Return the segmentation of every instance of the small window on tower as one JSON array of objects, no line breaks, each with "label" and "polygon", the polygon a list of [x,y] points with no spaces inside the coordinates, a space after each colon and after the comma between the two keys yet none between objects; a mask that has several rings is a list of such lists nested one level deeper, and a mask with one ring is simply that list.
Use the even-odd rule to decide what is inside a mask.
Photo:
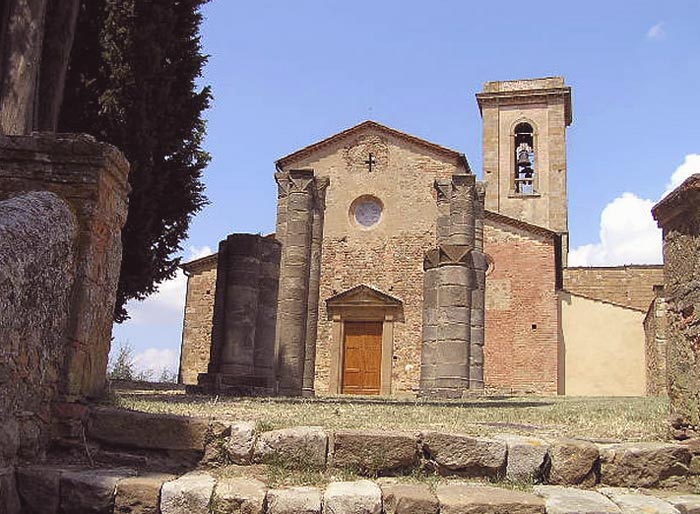
[{"label": "small window on tower", "polygon": [[531,194],[535,193],[534,183],[535,165],[534,140],[534,132],[533,127],[528,123],[524,122],[519,124],[514,128],[515,156],[514,185],[514,190],[516,194]]}]

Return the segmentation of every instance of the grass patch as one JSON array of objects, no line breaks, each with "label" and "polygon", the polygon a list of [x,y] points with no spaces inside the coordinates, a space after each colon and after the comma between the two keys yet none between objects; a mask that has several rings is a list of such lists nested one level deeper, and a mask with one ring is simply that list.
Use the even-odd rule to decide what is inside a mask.
[{"label": "grass patch", "polygon": [[329,397],[309,399],[261,398],[240,398],[187,395],[179,391],[129,391],[114,391],[109,402],[120,407],[152,413],[170,413],[219,419],[223,421],[245,420],[254,421],[259,429],[268,430],[293,426],[316,425],[329,429],[367,429],[403,431],[434,430],[485,436],[497,433],[512,433],[537,436],[581,437],[598,440],[667,440],[670,436],[667,424],[668,401],[664,398],[508,397],[480,396],[458,401],[410,400],[367,398]]}]

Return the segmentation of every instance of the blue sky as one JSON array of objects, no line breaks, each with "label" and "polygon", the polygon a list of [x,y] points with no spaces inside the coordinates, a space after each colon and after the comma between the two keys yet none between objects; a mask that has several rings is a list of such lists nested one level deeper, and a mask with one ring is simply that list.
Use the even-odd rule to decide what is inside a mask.
[{"label": "blue sky", "polygon": [[[569,211],[572,257],[575,264],[615,264],[659,261],[659,240],[647,210],[674,183],[700,167],[700,1],[525,1],[475,2],[463,0],[361,0],[342,2],[333,0],[253,1],[214,0],[204,8],[203,45],[210,58],[202,82],[213,86],[214,103],[206,115],[208,122],[207,150],[214,156],[204,178],[210,203],[194,220],[182,253],[186,259],[215,251],[218,241],[233,232],[272,232],[275,212],[274,160],[368,118],[465,153],[477,175],[481,175],[481,122],[474,96],[486,81],[560,75],[573,87],[574,121],[568,133]],[[130,342],[142,367],[175,366],[181,335],[184,280],[182,276],[161,287],[161,292],[145,302],[130,304],[133,320],[115,328],[115,340]]]}]

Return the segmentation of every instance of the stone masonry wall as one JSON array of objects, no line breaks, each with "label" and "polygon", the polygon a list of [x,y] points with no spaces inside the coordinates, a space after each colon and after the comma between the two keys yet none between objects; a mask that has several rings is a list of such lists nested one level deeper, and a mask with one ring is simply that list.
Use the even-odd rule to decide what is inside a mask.
[{"label": "stone masonry wall", "polygon": [[211,255],[183,265],[183,268],[188,276],[185,313],[184,318],[179,375],[179,383],[196,386],[198,373],[206,373],[210,357],[211,337],[213,318],[216,280],[217,274],[217,255]]},{"label": "stone masonry wall", "polygon": [[559,314],[556,290],[555,241],[553,235],[549,237],[499,222],[486,216],[484,230],[485,252],[491,263],[486,277],[485,360],[485,382],[487,388],[508,391],[554,394],[558,392]]},{"label": "stone masonry wall", "polygon": [[686,437],[691,433],[700,433],[700,174],[694,174],[653,208],[652,213],[663,231],[664,273],[664,293],[667,304],[667,368],[668,390],[674,427],[679,430],[678,437]]},{"label": "stone masonry wall", "polygon": [[76,247],[76,283],[71,296],[67,333],[66,360],[60,379],[62,397],[71,401],[99,395],[103,390],[110,344],[117,285],[121,261],[121,230],[126,220],[128,201],[128,163],[117,149],[109,145],[97,142],[91,136],[68,134],[51,135],[42,133],[28,136],[0,136],[0,200],[29,191],[51,191],[68,203],[76,215],[78,222],[78,239]]},{"label": "stone masonry wall", "polygon": [[639,310],[646,311],[655,296],[654,286],[663,284],[663,265],[628,265],[626,266],[604,267],[575,267],[565,268],[563,272],[563,288],[572,293],[598,300],[606,301]]},{"label": "stone masonry wall", "polygon": [[78,225],[75,215],[64,201],[54,194],[46,192],[33,192],[0,202],[0,469],[13,462],[17,455],[30,459],[42,455],[48,436],[48,423],[51,417],[51,402],[56,396],[65,356],[69,306],[76,271],[74,249],[78,232]]},{"label": "stone masonry wall", "polygon": [[663,396],[667,395],[666,339],[667,307],[664,297],[657,296],[652,302],[644,320],[646,372],[646,395],[651,396]]},{"label": "stone masonry wall", "polygon": [[[437,209],[433,184],[437,178],[448,179],[454,173],[464,172],[463,164],[450,154],[412,142],[383,130],[370,128],[293,162],[286,163],[286,167],[311,168],[317,177],[330,177],[330,185],[327,191],[322,257],[316,369],[316,392],[322,394],[329,390],[333,329],[324,303],[327,299],[355,286],[365,284],[400,299],[403,304],[403,319],[394,323],[392,393],[417,391],[420,369],[423,286],[423,253],[435,245]],[[383,204],[381,220],[369,230],[357,225],[352,216],[352,203],[364,195],[373,195]],[[364,162],[371,151],[375,164],[371,173]]]}]

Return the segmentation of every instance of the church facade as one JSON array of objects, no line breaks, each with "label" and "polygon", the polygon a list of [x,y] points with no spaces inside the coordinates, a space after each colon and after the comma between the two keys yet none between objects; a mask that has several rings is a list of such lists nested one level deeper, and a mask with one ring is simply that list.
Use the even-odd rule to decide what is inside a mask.
[{"label": "church facade", "polygon": [[645,339],[643,324],[655,295],[654,286],[663,282],[661,266],[631,266],[608,268],[567,268],[568,228],[566,129],[572,122],[571,90],[560,76],[538,79],[490,82],[476,96],[483,118],[483,183],[477,180],[464,155],[369,120],[277,160],[278,208],[276,234],[265,237],[235,234],[221,242],[218,253],[183,265],[188,281],[179,381],[205,390],[246,394],[312,395],[317,394],[460,396],[473,389],[552,394],[645,395],[652,379],[647,354],[658,349]]}]

